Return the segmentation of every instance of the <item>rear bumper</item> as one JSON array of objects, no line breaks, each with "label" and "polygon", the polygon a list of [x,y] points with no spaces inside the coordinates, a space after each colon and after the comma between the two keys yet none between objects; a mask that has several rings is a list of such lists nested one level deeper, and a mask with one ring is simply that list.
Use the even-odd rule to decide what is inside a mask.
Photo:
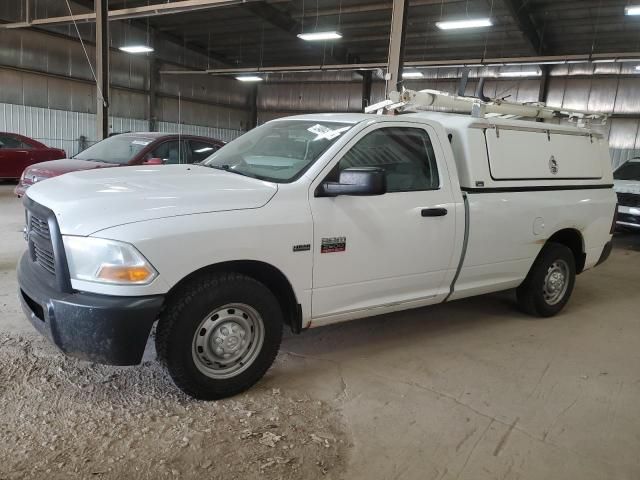
[{"label": "rear bumper", "polygon": [[70,356],[99,363],[115,365],[131,365],[140,364],[151,328],[158,316],[164,300],[163,296],[127,297],[108,296],[81,292],[63,293],[42,280],[26,252],[22,257],[18,266],[19,297],[24,311],[31,324],[63,352]]}]

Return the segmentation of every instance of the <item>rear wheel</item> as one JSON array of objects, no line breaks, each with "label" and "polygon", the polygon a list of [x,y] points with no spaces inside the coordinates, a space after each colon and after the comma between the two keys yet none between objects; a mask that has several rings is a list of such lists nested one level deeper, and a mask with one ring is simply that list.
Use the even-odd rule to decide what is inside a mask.
[{"label": "rear wheel", "polygon": [[521,309],[528,314],[545,317],[553,316],[562,310],[570,298],[575,282],[576,269],[573,253],[568,247],[557,243],[548,243],[539,254],[525,280],[516,291],[518,302]]},{"label": "rear wheel", "polygon": [[188,395],[201,399],[209,400],[222,398],[237,394],[251,387],[265,374],[277,355],[282,335],[282,314],[277,300],[267,287],[250,277],[233,273],[218,273],[196,278],[186,285],[171,298],[159,321],[156,338],[156,345],[159,357],[166,366],[175,384]]}]

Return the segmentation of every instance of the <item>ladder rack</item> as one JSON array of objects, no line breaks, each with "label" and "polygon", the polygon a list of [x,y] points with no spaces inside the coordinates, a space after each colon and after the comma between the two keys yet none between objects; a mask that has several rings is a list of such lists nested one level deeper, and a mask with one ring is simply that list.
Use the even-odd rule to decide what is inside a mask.
[{"label": "ladder rack", "polygon": [[485,101],[475,97],[461,96],[435,90],[424,90],[418,91],[405,89],[401,92],[391,92],[388,100],[369,106],[364,111],[368,113],[375,112],[379,114],[412,111],[452,111],[458,113],[468,113],[475,117],[482,118],[494,117],[509,118],[521,117],[525,118],[540,119],[566,118],[570,121],[576,122],[580,126],[590,126],[593,121],[599,121],[605,125],[608,115],[603,113],[596,113],[578,110],[549,107],[541,103],[534,103],[530,104],[511,102],[500,99]]}]

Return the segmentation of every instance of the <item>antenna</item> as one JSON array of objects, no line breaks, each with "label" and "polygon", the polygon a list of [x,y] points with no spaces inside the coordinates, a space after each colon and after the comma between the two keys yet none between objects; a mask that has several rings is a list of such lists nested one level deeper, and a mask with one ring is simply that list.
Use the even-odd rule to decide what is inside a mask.
[{"label": "antenna", "polygon": [[183,148],[182,139],[182,132],[181,109],[182,106],[181,101],[181,89],[178,92],[178,164],[182,164],[182,152]]}]

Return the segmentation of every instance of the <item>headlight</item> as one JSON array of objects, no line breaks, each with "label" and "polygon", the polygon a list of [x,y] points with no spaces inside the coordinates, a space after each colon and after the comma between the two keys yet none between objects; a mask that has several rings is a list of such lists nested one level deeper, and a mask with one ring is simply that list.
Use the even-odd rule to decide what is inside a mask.
[{"label": "headlight", "polygon": [[122,242],[92,237],[63,236],[63,240],[71,278],[78,280],[102,283],[126,285],[139,285],[148,284],[156,278],[158,273],[143,255],[132,245]]}]

